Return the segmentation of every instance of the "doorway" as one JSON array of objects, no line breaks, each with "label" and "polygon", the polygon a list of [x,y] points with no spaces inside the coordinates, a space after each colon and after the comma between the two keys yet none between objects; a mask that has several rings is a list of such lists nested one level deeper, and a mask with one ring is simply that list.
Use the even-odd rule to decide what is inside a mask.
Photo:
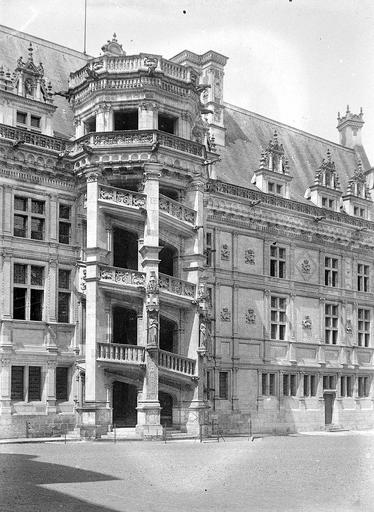
[{"label": "doorway", "polygon": [[160,419],[161,425],[165,426],[171,426],[172,424],[172,416],[173,400],[172,396],[166,393],[160,391],[159,394],[159,400],[161,408],[160,417]]},{"label": "doorway", "polygon": [[113,423],[118,427],[134,427],[137,423],[137,387],[126,383],[115,381],[113,385],[112,405],[113,409]]},{"label": "doorway", "polygon": [[334,398],[334,394],[332,393],[324,393],[324,397],[325,415],[325,425],[331,425],[332,423],[333,412]]},{"label": "doorway", "polygon": [[112,339],[113,343],[126,344],[133,345],[137,345],[137,315],[136,311],[118,306],[114,306],[112,313],[113,322],[112,335]]}]

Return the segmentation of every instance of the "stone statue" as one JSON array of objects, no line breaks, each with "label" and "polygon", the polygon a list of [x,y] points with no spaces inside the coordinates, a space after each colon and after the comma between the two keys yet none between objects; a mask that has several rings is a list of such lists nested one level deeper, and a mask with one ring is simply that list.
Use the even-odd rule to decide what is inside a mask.
[{"label": "stone statue", "polygon": [[158,323],[156,319],[156,318],[149,317],[148,330],[148,345],[157,346],[158,344]]},{"label": "stone statue", "polygon": [[199,348],[206,350],[208,349],[208,345],[210,338],[210,333],[208,328],[205,322],[201,322],[200,325]]}]

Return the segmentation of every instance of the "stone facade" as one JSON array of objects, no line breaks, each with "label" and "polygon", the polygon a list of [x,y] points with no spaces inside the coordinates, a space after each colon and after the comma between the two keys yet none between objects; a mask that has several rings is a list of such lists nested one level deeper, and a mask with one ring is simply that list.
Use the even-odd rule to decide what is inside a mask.
[{"label": "stone facade", "polygon": [[[153,54],[127,55],[115,37],[102,47],[103,55],[92,59],[81,56],[75,69],[66,69],[65,90],[53,91],[53,68],[47,70],[52,84],[45,81],[43,64],[35,64],[38,38],[12,66],[16,74],[0,70],[0,227],[1,231],[0,436],[50,435],[75,429],[84,437],[100,437],[114,426],[132,426],[145,438],[161,437],[164,424],[193,434],[218,428],[228,432],[286,432],[316,430],[335,425],[350,428],[373,427],[373,241],[372,174],[357,132],[363,125],[362,113],[338,118],[342,146],[302,133],[223,103],[223,80],[226,57],[212,51],[200,56],[186,50],[169,60]],[[70,139],[57,136],[60,101],[73,119]],[[44,47],[49,62],[57,45]],[[314,155],[302,161],[303,152]],[[245,135],[253,128],[257,137]],[[354,148],[344,142],[355,140]]]}]

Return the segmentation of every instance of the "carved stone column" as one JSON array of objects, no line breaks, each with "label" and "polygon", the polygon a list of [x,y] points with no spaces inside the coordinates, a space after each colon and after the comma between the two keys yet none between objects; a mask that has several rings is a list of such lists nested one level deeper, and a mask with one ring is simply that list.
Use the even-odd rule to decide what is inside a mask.
[{"label": "carved stone column", "polygon": [[158,361],[159,339],[159,289],[158,285],[159,243],[159,179],[161,175],[161,166],[157,164],[147,164],[144,176],[144,192],[147,198],[146,203],[147,216],[145,222],[143,240],[139,241],[142,269],[146,276],[146,299],[143,306],[142,321],[142,330],[145,334],[138,339],[145,347],[145,372],[142,391],[138,394],[137,417],[137,431],[144,437],[158,437],[162,435],[162,427],[160,423],[160,405],[158,397]]},{"label": "carved stone column", "polygon": [[1,356],[0,361],[0,399],[1,415],[11,414],[11,359],[5,356]]},{"label": "carved stone column", "polygon": [[50,414],[56,413],[56,360],[50,360],[47,362],[46,381],[46,393],[47,413]]}]

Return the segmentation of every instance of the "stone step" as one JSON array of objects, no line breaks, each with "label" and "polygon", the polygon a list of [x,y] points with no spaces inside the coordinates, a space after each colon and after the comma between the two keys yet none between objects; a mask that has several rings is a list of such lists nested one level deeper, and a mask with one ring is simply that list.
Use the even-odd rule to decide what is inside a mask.
[{"label": "stone step", "polygon": [[116,439],[121,439],[142,440],[141,436],[137,433],[135,428],[133,427],[120,427],[115,430],[109,432],[105,435],[102,436],[101,439],[104,439],[113,440],[115,436]]},{"label": "stone step", "polygon": [[332,432],[336,432],[349,431],[349,429],[343,427],[340,425],[333,424],[329,425],[326,425],[325,427],[325,431]]}]

